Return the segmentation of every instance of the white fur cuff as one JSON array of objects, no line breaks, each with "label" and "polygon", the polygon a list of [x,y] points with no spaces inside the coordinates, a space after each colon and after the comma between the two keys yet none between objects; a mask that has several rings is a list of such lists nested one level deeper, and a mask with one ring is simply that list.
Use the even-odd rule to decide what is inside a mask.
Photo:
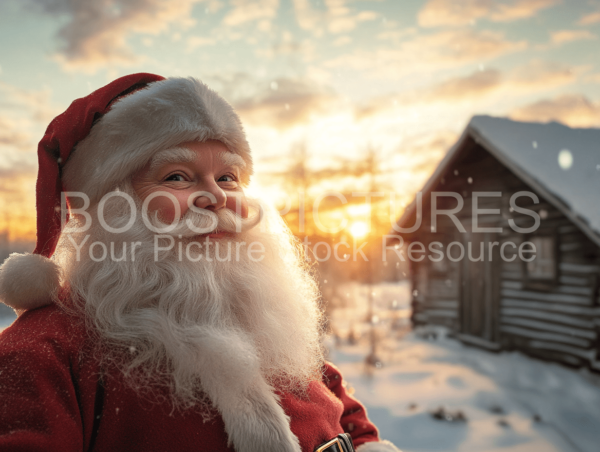
[{"label": "white fur cuff", "polygon": [[363,444],[357,448],[357,452],[402,452],[398,448],[388,441],[383,441],[377,442],[370,442]]}]

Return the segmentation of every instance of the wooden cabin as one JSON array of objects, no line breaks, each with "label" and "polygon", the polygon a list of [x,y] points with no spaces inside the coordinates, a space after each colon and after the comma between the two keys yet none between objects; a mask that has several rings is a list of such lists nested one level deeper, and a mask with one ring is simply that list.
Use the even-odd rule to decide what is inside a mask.
[{"label": "wooden cabin", "polygon": [[[470,122],[457,143],[453,146],[391,232],[402,237],[413,253],[405,256],[410,263],[413,288],[413,325],[443,325],[462,342],[492,350],[517,350],[544,359],[600,370],[600,301],[598,292],[600,269],[600,129],[573,129],[557,123],[525,123],[485,116],[475,116]],[[456,212],[454,219],[444,211]],[[459,211],[459,197],[465,203]],[[465,254],[460,259],[461,243]]]}]

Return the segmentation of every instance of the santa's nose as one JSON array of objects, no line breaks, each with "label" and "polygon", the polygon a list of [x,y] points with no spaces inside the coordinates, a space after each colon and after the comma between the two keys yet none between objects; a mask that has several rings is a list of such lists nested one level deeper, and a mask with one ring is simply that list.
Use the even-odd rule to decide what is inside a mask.
[{"label": "santa's nose", "polygon": [[218,210],[226,206],[227,197],[224,191],[220,187],[216,186],[209,189],[201,190],[195,193],[194,204],[197,207],[209,210]]}]

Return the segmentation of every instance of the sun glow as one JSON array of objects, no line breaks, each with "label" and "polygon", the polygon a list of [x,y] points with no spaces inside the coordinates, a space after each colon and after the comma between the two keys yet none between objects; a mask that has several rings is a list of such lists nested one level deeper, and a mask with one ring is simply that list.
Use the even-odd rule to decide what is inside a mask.
[{"label": "sun glow", "polygon": [[361,221],[357,221],[352,223],[349,229],[352,236],[356,238],[360,238],[366,236],[369,231],[369,227],[366,222]]}]

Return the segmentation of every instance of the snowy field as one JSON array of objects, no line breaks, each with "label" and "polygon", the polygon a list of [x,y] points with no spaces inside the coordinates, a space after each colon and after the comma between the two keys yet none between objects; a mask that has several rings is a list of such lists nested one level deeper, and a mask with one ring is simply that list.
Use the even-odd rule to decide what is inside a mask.
[{"label": "snowy field", "polygon": [[[439,451],[484,452],[598,452],[600,448],[600,377],[585,372],[568,369],[556,364],[535,360],[518,353],[496,354],[465,346],[459,342],[445,337],[442,330],[422,330],[415,333],[402,328],[391,328],[395,311],[404,312],[406,299],[400,300],[390,314],[375,310],[377,346],[376,353],[382,364],[380,368],[367,369],[363,362],[369,351],[369,326],[365,323],[349,326],[350,306],[342,313],[333,313],[332,329],[339,336],[328,341],[329,357],[340,369],[358,399],[366,405],[370,416],[380,429],[382,437],[393,442],[405,452]],[[377,306],[382,308],[400,292],[406,293],[406,287],[389,285],[375,287],[375,297],[387,300]],[[345,334],[352,330],[350,345]],[[364,318],[364,308],[355,318]],[[367,289],[363,288],[361,294],[366,299]],[[359,300],[358,306],[366,300]]]}]

